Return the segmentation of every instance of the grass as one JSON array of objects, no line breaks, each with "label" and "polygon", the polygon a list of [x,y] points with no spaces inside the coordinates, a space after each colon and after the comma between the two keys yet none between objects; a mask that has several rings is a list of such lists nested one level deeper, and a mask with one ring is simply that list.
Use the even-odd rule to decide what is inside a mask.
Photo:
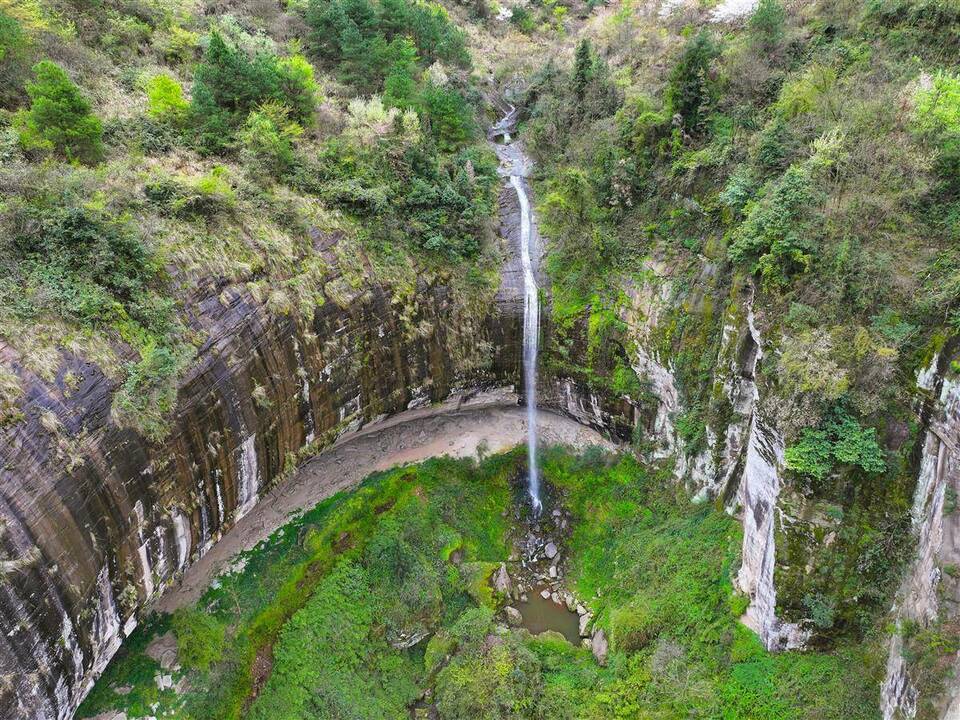
[{"label": "grass", "polygon": [[[371,476],[354,492],[332,497],[275,532],[270,539],[237,558],[233,572],[219,578],[194,609],[214,619],[206,623],[179,621],[174,627],[214,638],[220,625],[227,629],[223,655],[203,653],[189,634],[178,639],[191,656],[214,660],[208,670],[189,670],[191,689],[182,699],[155,690],[155,663],[142,653],[150,639],[170,626],[164,618],[136,633],[84,704],[82,717],[105,708],[125,708],[131,718],[170,713],[179,718],[401,718],[427,687],[445,718],[722,718],[726,720],[859,719],[877,717],[878,646],[870,643],[822,652],[771,654],[736,620],[744,605],[731,586],[741,540],[738,522],[710,506],[690,504],[671,481],[630,459],[591,451],[579,457],[552,447],[543,453],[543,474],[576,519],[568,547],[571,586],[589,605],[613,644],[607,666],[600,667],[586,648],[572,646],[557,634],[529,635],[494,623],[495,602],[487,582],[490,571],[511,553],[504,510],[514,501],[510,481],[525,460],[520,450],[476,462],[440,459]],[[115,691],[124,685],[135,688],[126,696]],[[407,648],[405,640],[429,637]]]}]

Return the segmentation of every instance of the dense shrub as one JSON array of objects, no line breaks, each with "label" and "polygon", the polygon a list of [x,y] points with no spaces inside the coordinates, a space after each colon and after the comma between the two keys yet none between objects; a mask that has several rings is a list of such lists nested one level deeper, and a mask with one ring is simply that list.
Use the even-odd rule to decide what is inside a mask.
[{"label": "dense shrub", "polygon": [[241,146],[241,153],[246,165],[257,173],[261,173],[278,179],[292,167],[294,160],[293,142],[302,132],[302,127],[289,119],[290,113],[286,106],[269,102],[252,112],[238,135]]},{"label": "dense shrub", "polygon": [[62,68],[50,61],[44,60],[33,67],[35,81],[27,84],[27,92],[32,102],[30,108],[17,114],[15,121],[20,133],[20,140],[25,149],[56,152],[71,161],[75,160],[90,164],[98,162],[103,154],[102,136],[103,128],[99,119],[92,114],[90,104]]},{"label": "dense shrub", "polygon": [[219,33],[213,32],[203,60],[197,67],[192,94],[191,114],[197,129],[197,139],[200,149],[206,152],[222,151],[229,146],[235,130],[245,121],[247,114],[266,102],[276,102],[288,107],[293,120],[303,123],[310,122],[314,110],[316,90],[312,69],[306,61],[298,57],[282,59],[261,51],[251,57],[241,48],[229,46]]},{"label": "dense shrub", "polygon": [[787,448],[785,455],[787,467],[798,473],[811,476],[817,480],[823,480],[837,466],[853,466],[867,473],[880,473],[886,469],[884,453],[878,444],[875,427],[864,428],[841,408],[832,411],[822,428],[804,428],[797,443]]},{"label": "dense shrub", "polygon": [[430,64],[438,60],[468,68],[470,61],[463,33],[451,23],[444,9],[434,3],[398,0],[311,0],[307,14],[307,21],[312,29],[311,41],[315,52],[324,60],[334,65],[341,79],[363,92],[379,92],[391,61],[391,45],[398,38],[410,37],[423,63]]},{"label": "dense shrub", "polygon": [[186,117],[189,107],[188,101],[184,98],[181,85],[170,75],[162,73],[152,77],[147,83],[146,90],[148,101],[148,114],[156,120],[173,124],[180,124]]},{"label": "dense shrub", "polygon": [[5,301],[24,318],[34,318],[48,312],[89,326],[117,321],[137,314],[137,304],[148,292],[156,277],[157,269],[149,253],[128,223],[97,211],[62,202],[61,198],[51,198],[48,202],[16,207],[8,214],[6,227],[9,234],[2,243],[3,252],[4,278],[19,290]]},{"label": "dense shrub", "polygon": [[195,609],[180,609],[172,615],[172,628],[177,640],[178,657],[182,664],[191,669],[207,670],[211,663],[218,661],[222,655],[225,641],[225,627],[211,614]]}]

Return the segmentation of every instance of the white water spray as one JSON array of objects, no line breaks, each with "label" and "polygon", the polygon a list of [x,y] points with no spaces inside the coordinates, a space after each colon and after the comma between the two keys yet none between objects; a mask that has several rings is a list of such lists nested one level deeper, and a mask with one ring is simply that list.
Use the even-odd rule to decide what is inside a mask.
[{"label": "white water spray", "polygon": [[517,195],[521,211],[520,236],[521,261],[524,283],[523,370],[527,417],[528,477],[528,489],[534,513],[538,515],[542,508],[537,460],[537,405],[536,401],[538,348],[539,342],[539,292],[531,257],[531,246],[533,241],[531,209],[523,178],[527,160],[519,147],[512,143],[510,132],[517,110],[511,106],[510,112],[494,127],[494,132],[502,136],[510,151],[503,158],[511,184]]},{"label": "white water spray", "polygon": [[527,417],[527,435],[529,478],[529,492],[535,514],[539,514],[542,506],[541,502],[537,461],[536,395],[539,330],[539,292],[533,269],[530,250],[531,236],[531,222],[529,201],[520,176],[511,175],[511,183],[517,193],[521,210],[521,260],[524,277],[524,316],[523,359]]}]

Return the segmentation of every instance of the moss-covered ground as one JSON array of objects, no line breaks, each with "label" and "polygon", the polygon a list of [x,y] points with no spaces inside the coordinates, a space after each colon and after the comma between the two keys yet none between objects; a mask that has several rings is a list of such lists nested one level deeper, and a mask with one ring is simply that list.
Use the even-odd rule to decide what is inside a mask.
[{"label": "moss-covered ground", "polygon": [[[130,717],[221,718],[406,718],[436,711],[440,718],[722,718],[731,720],[854,719],[878,717],[879,643],[770,655],[737,619],[746,604],[732,586],[741,541],[738,522],[710,505],[691,505],[662,473],[650,471],[629,457],[589,451],[580,457],[555,447],[543,453],[543,476],[575,519],[567,545],[570,590],[587,603],[612,643],[606,666],[599,665],[589,650],[573,646],[555,632],[535,636],[498,622],[498,599],[485,582],[492,569],[510,556],[512,505],[522,494],[515,485],[525,458],[519,450],[476,462],[439,459],[371,476],[355,492],[334,496],[275,532],[269,540],[239,557],[233,572],[219,578],[196,606],[146,623],[130,638],[81,709],[82,718],[110,708],[125,709]],[[156,688],[160,665],[145,654],[150,639],[171,629],[177,635],[181,671],[172,673],[176,682],[185,675],[189,689],[181,694]]]}]

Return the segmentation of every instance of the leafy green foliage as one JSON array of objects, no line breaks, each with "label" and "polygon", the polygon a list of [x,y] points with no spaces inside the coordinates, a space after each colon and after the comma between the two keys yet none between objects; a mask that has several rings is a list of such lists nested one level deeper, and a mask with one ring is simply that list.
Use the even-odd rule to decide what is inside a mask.
[{"label": "leafy green foliage", "polygon": [[867,473],[882,473],[886,468],[884,454],[877,441],[875,427],[864,428],[853,418],[841,409],[835,409],[820,429],[804,428],[797,443],[787,448],[785,455],[787,467],[794,471],[823,481],[836,465],[854,466]]},{"label": "leafy green foliage", "polygon": [[750,32],[761,44],[764,49],[768,51],[777,46],[784,37],[784,28],[786,17],[786,13],[780,0],[760,0],[750,18],[748,24]]},{"label": "leafy green foliage", "polygon": [[810,237],[813,232],[812,224],[804,217],[814,198],[813,190],[808,171],[794,165],[775,183],[767,187],[763,199],[747,206],[745,210],[746,218],[736,231],[729,249],[730,258],[738,262],[753,260],[755,269],[769,282],[783,283],[790,275],[810,269],[811,252],[815,249]]},{"label": "leafy green foliage", "polygon": [[57,153],[69,160],[93,164],[99,161],[103,154],[102,138],[103,130],[102,123],[91,111],[91,105],[61,67],[50,61],[44,60],[33,67],[35,81],[27,83],[27,92],[32,102],[30,108],[17,114],[14,120],[20,134],[20,142],[26,149]]},{"label": "leafy green foliage", "polygon": [[26,59],[28,52],[28,39],[20,24],[16,19],[0,9],[0,107],[9,107],[13,105],[20,99],[22,92],[22,84],[27,64]]},{"label": "leafy green foliage", "polygon": [[337,566],[319,585],[307,605],[293,616],[280,636],[275,655],[275,666],[267,685],[250,710],[249,717],[253,720],[265,720],[281,717],[350,717],[373,720],[404,717],[406,707],[418,694],[411,660],[392,652],[382,636],[378,637],[375,631],[378,614],[371,585],[362,569],[348,564]]},{"label": "leafy green foliage", "polygon": [[188,668],[206,671],[211,664],[219,660],[223,653],[225,637],[225,628],[215,617],[196,609],[180,609],[172,615],[172,628],[177,640],[179,660]]},{"label": "leafy green foliage", "polygon": [[702,30],[690,39],[684,48],[679,59],[671,71],[669,82],[665,95],[665,99],[672,113],[680,115],[684,127],[691,132],[701,132],[716,100],[717,91],[711,66],[719,53],[719,49],[713,38],[707,30]]},{"label": "leafy green foliage", "polygon": [[289,110],[292,119],[299,122],[310,122],[314,108],[316,89],[312,69],[306,61],[297,57],[282,59],[261,51],[251,57],[241,48],[230,46],[219,33],[213,32],[202,62],[196,68],[192,97],[191,112],[197,131],[197,141],[201,150],[208,152],[218,152],[227,148],[235,130],[243,123],[247,114],[269,101],[285,105]]},{"label": "leafy green foliage", "polygon": [[92,717],[111,710],[123,710],[132,718],[148,717],[159,702],[175,702],[176,694],[173,689],[159,690],[155,678],[163,671],[158,661],[148,655],[145,651],[150,642],[156,637],[170,631],[170,615],[150,614],[123,643],[102,675],[76,711],[76,718]]},{"label": "leafy green foliage", "polygon": [[[736,522],[717,509],[678,500],[660,479],[628,457],[614,458],[598,450],[578,457],[556,448],[544,453],[544,472],[577,519],[569,545],[574,584],[614,643],[607,667],[597,666],[590,652],[551,632],[535,636],[497,626],[492,608],[470,601],[464,577],[450,561],[450,548],[458,547],[467,566],[502,560],[509,553],[503,507],[512,500],[508,481],[523,460],[522,451],[493,457],[478,465],[465,461],[436,460],[370,478],[356,493],[327,500],[244,556],[243,571],[222,577],[197,608],[177,613],[172,622],[180,640],[231,624],[222,658],[189,677],[193,688],[180,712],[184,718],[237,718],[251,686],[243,679],[255,657],[272,651],[273,669],[248,710],[249,718],[404,718],[425,687],[442,718],[596,719],[616,717],[722,717],[731,720],[863,720],[873,717],[875,686],[871,656],[862,649],[770,655],[751,632],[738,624],[730,580],[740,541]],[[132,679],[138,698],[143,684],[155,688],[152,676]],[[109,695],[111,707],[118,696],[98,687],[93,696]],[[404,648],[404,639],[421,637],[433,636]]]},{"label": "leafy green foliage", "polygon": [[128,222],[110,217],[107,213],[74,204],[69,197],[40,197],[29,205],[12,205],[5,219],[8,232],[1,247],[4,276],[0,288],[4,296],[4,304],[23,318],[36,318],[48,313],[73,320],[89,328],[101,323],[138,322],[149,331],[162,334],[169,328],[167,317],[157,317],[148,308],[156,303],[150,287],[158,282],[158,270],[152,257]]},{"label": "leafy green foliage", "polygon": [[[454,261],[478,256],[483,229],[493,209],[496,168],[495,158],[486,148],[469,147],[449,158],[438,157],[432,147],[401,130],[380,137],[354,140],[334,140],[328,143],[317,165],[308,166],[295,181],[333,204],[349,210],[370,223],[372,238],[379,244],[410,243],[434,256]],[[399,117],[394,109],[392,117]]]},{"label": "leafy green foliage", "polygon": [[463,33],[451,23],[445,10],[435,3],[406,0],[311,0],[307,13],[307,21],[313,31],[311,36],[313,48],[322,59],[335,65],[342,80],[363,92],[378,92],[390,66],[397,61],[395,43],[408,38],[424,63],[430,64],[438,60],[469,68],[470,60]]},{"label": "leafy green foliage", "polygon": [[154,76],[147,82],[146,89],[148,101],[148,115],[160,121],[175,124],[180,124],[185,120],[189,107],[188,101],[184,98],[181,85],[171,76],[163,72]]},{"label": "leafy green foliage", "polygon": [[247,165],[259,173],[270,177],[279,178],[291,169],[294,163],[294,153],[293,142],[302,132],[302,128],[297,123],[290,121],[288,107],[274,102],[266,102],[260,109],[250,113],[238,136]]}]

